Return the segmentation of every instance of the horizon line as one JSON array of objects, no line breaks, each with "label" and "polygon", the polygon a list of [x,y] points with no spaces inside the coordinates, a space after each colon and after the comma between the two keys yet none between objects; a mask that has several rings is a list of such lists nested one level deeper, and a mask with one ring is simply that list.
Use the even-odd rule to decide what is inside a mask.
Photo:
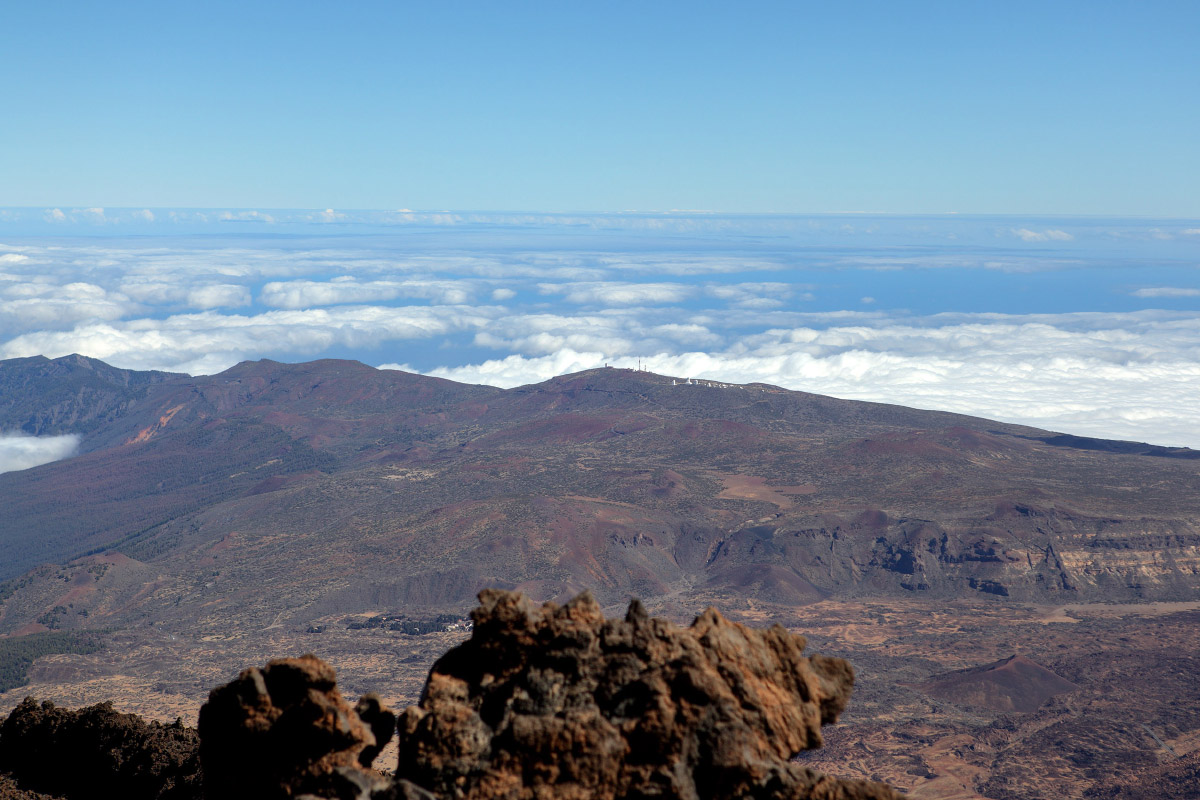
[{"label": "horizon line", "polygon": [[[1183,221],[1200,220],[1200,215],[1172,214],[1164,215],[1141,212],[1119,212],[1097,213],[1037,211],[963,211],[955,210],[927,211],[860,210],[782,211],[776,210],[730,211],[715,209],[670,209],[574,210],[447,208],[427,208],[423,209],[320,206],[233,205],[115,205],[58,203],[53,205],[0,205],[0,212],[68,212],[74,214],[92,214],[109,211],[126,211],[136,213],[148,211],[227,212],[298,212],[320,214],[379,214],[424,215],[464,214],[485,215],[536,215],[562,217],[585,215],[603,217],[745,217],[833,217],[852,216],[875,217],[1008,218],[1028,219],[1033,218],[1178,220]],[[273,225],[276,221],[259,218],[241,220],[213,220],[217,222],[258,222]],[[348,220],[329,219],[320,222],[334,224]],[[140,220],[148,225],[159,220]],[[6,220],[0,214],[0,223],[19,220]]]}]

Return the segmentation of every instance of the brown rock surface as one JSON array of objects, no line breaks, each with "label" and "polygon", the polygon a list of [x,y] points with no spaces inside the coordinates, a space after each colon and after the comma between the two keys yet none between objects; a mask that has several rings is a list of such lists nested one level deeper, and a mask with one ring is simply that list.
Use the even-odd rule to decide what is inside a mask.
[{"label": "brown rock surface", "polygon": [[200,757],[205,773],[204,796],[222,800],[278,798],[312,794],[333,798],[359,797],[387,785],[380,774],[365,768],[390,735],[394,717],[374,698],[366,698],[358,705],[368,717],[366,721],[339,695],[333,668],[311,654],[297,658],[273,660],[261,669],[253,668],[243,671],[235,681],[213,690],[199,717]]},{"label": "brown rock surface", "polygon": [[0,726],[0,771],[9,772],[14,780],[0,782],[0,797],[37,797],[39,793],[77,798],[110,797],[131,800],[193,800],[200,797],[200,777],[197,732],[178,723],[166,725],[115,711],[108,702],[73,711],[26,698]]},{"label": "brown rock surface", "polygon": [[892,798],[900,796],[884,785],[832,779],[788,761],[796,752],[821,746],[820,725],[834,722],[848,700],[853,682],[851,666],[841,659],[801,655],[806,641],[779,626],[753,631],[708,609],[687,629],[647,616],[639,601],[632,602],[625,620],[606,620],[596,602],[586,592],[563,606],[548,603],[539,607],[517,593],[489,590],[481,593],[472,639],[443,656],[432,668],[421,703],[401,715],[398,776],[444,797],[524,800],[626,798]]},{"label": "brown rock surface", "polygon": [[199,733],[180,724],[147,723],[103,705],[72,712],[27,700],[4,722],[0,734],[0,774],[0,798],[39,800],[42,792],[69,799],[98,796],[170,800],[282,798],[301,800],[600,799],[609,798],[776,798],[828,800],[895,800],[899,795],[884,784],[837,780],[789,761],[797,752],[821,746],[820,726],[834,721],[847,703],[854,680],[850,664],[840,659],[802,655],[806,640],[778,626],[759,631],[727,620],[709,608],[686,629],[648,615],[636,599],[623,620],[607,620],[591,594],[584,593],[565,605],[536,605],[521,594],[489,589],[481,595],[471,639],[442,656],[430,673],[421,704],[403,713],[399,761],[395,779],[371,770],[369,765],[394,732],[396,716],[370,693],[352,707],[339,694],[333,667],[314,656],[275,660],[213,690],[200,713]]},{"label": "brown rock surface", "polygon": [[45,794],[24,789],[10,774],[0,774],[0,800],[59,800],[58,796]]}]

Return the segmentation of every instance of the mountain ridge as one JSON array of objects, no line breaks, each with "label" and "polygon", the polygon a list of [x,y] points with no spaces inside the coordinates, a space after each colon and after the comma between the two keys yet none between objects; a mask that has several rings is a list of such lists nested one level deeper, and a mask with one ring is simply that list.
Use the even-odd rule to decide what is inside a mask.
[{"label": "mountain ridge", "polygon": [[[601,597],[746,594],[764,601],[809,602],[828,596],[909,594],[1051,601],[1097,597],[1184,599],[1200,598],[1197,470],[1191,460],[1061,447],[1041,440],[1051,433],[970,416],[825,397],[758,384],[692,383],[641,371],[600,368],[503,391],[338,360],[301,363],[245,362],[214,376],[130,376],[142,393],[85,433],[81,456],[0,477],[9,512],[0,522],[0,555],[9,579],[47,562],[75,575],[72,559],[121,554],[162,573],[162,587],[148,595],[152,615],[184,613],[202,598],[186,590],[215,559],[233,560],[228,579],[237,587],[279,585],[267,606],[299,626],[336,610],[355,611],[390,601],[432,609],[462,608],[486,584],[519,589],[550,600],[592,587]],[[30,624],[61,603],[26,590],[3,606],[0,630]],[[321,578],[319,596],[300,601],[270,566],[282,553]],[[232,590],[231,606],[259,616]],[[46,370],[46,362],[22,360],[15,367]],[[15,363],[0,362],[1,383]],[[227,556],[207,554],[222,542]],[[358,583],[341,574],[351,564]]]}]

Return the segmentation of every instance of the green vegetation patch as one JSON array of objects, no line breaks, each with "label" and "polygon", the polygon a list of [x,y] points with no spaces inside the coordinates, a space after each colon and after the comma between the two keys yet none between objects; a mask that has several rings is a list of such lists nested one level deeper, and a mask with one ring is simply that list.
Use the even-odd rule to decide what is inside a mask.
[{"label": "green vegetation patch", "polygon": [[[403,633],[407,635],[420,635],[457,629],[466,625],[466,619],[452,614],[442,614],[426,619],[412,619],[403,614],[392,614],[390,615],[377,615],[365,620],[358,618],[346,618],[347,627],[351,630],[374,629],[380,628]],[[323,632],[314,630],[311,632]]]},{"label": "green vegetation patch", "polygon": [[100,633],[94,632],[49,632],[9,638],[0,638],[0,693],[28,684],[28,669],[36,658],[52,654],[87,654],[96,652],[104,648]]}]

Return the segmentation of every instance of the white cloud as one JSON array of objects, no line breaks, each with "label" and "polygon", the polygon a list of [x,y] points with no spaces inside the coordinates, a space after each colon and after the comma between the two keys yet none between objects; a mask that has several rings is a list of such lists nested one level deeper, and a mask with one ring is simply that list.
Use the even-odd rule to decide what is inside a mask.
[{"label": "white cloud", "polygon": [[84,220],[92,223],[101,224],[109,221],[106,217],[104,208],[96,207],[81,209],[73,209],[71,213],[73,218]]},{"label": "white cloud", "polygon": [[218,215],[219,221],[258,221],[273,224],[277,221],[271,214],[255,210],[240,210],[238,211],[225,211]]},{"label": "white cloud", "polygon": [[785,269],[785,265],[777,261],[760,258],[705,257],[689,255],[669,256],[646,254],[630,254],[617,257],[606,254],[597,254],[591,258],[596,265],[608,269],[652,275],[693,276],[720,274],[733,274],[760,271],[777,271]]},{"label": "white cloud", "polygon": [[171,282],[142,279],[123,281],[119,287],[122,293],[138,303],[175,309],[189,308],[194,309],[233,308],[249,305],[252,299],[249,287],[233,284],[222,284],[200,283],[192,286],[185,282]]},{"label": "white cloud", "polygon": [[459,280],[425,280],[379,281],[361,282],[348,275],[328,281],[316,281],[300,280],[284,282],[270,282],[264,285],[259,296],[260,302],[271,307],[293,309],[307,308],[342,304],[387,301],[401,298],[424,299],[447,304],[464,304],[472,298],[475,288],[471,282]]},{"label": "white cloud", "polygon": [[121,292],[132,299],[140,303],[162,305],[175,304],[186,300],[189,289],[187,285],[182,283],[147,280],[146,279],[123,281],[119,286]]},{"label": "white cloud", "polygon": [[187,305],[192,308],[203,309],[240,307],[251,304],[251,297],[249,287],[227,284],[194,287],[187,292]]},{"label": "white cloud", "polygon": [[[762,309],[782,307],[797,294],[796,290],[808,288],[777,282],[745,282],[734,284],[707,284],[703,292],[708,296],[725,301],[734,306],[751,309]],[[802,291],[797,297],[802,300],[812,300],[813,296],[810,292]]]},{"label": "white cloud", "polygon": [[42,354],[52,358],[78,352],[124,368],[165,370],[210,375],[243,360],[270,355],[312,356],[333,347],[370,348],[389,341],[432,338],[484,327],[491,319],[484,309],[448,306],[392,308],[349,306],[332,309],[274,311],[252,316],[220,314],[212,311],[171,316],[167,318],[81,324],[70,330],[29,332],[0,345],[0,359]]},{"label": "white cloud", "polygon": [[[499,386],[509,388],[545,380],[560,375],[604,366],[606,357],[598,352],[579,352],[569,349],[563,349],[550,355],[532,358],[516,355],[511,355],[502,359],[490,360],[480,364],[454,368],[441,368],[432,370],[429,374],[461,382]],[[380,369],[412,369],[398,364],[385,364]]]},{"label": "white cloud", "polygon": [[869,296],[865,296],[860,298],[860,302],[864,304],[874,304],[877,300],[873,297]]},{"label": "white cloud", "polygon": [[[818,262],[821,267],[845,269],[865,269],[884,272],[911,270],[942,269],[947,270],[982,269],[1007,273],[1025,274],[1059,270],[1081,266],[1082,262],[1076,258],[1065,258],[1060,254],[1048,255],[988,250],[981,253],[961,252],[956,250],[949,252],[933,251],[915,255],[905,255],[902,251],[879,254],[871,252],[856,252],[822,260]],[[1032,231],[1025,232],[1036,237],[1043,235]]]},{"label": "white cloud", "polygon": [[501,301],[512,299],[517,294],[514,290],[506,288],[496,288],[491,293],[492,300]]},{"label": "white cloud", "polygon": [[116,320],[128,313],[132,307],[128,297],[118,292],[108,292],[102,286],[79,281],[59,286],[44,279],[39,281],[21,280],[8,283],[0,288],[0,331],[18,331],[33,328],[61,328],[86,320]]},{"label": "white cloud", "polygon": [[1027,242],[1070,241],[1074,239],[1074,235],[1058,229],[1049,229],[1041,231],[1036,231],[1026,228],[1012,229],[1012,234]]},{"label": "white cloud", "polygon": [[56,208],[50,209],[44,212],[44,217],[46,221],[53,222],[66,222],[68,218],[66,214],[61,209]]},{"label": "white cloud", "polygon": [[28,261],[29,257],[25,255],[17,253],[6,253],[0,256],[0,264],[17,264]]},{"label": "white cloud", "polygon": [[578,304],[621,305],[657,305],[677,303],[695,295],[698,288],[686,284],[670,283],[640,283],[600,281],[565,284],[538,283],[538,291],[545,295],[561,294],[567,302]]},{"label": "white cloud", "polygon": [[606,360],[628,367],[640,356],[652,371],[680,377],[698,377],[729,382],[762,382],[839,397],[946,410],[1085,435],[1200,447],[1200,407],[1192,401],[1200,394],[1200,320],[1190,316],[1160,317],[1152,314],[1094,315],[1007,317],[1000,315],[955,315],[850,327],[774,329],[735,340],[731,346],[700,351],[650,349],[634,333],[619,347],[616,333],[604,348],[573,347],[566,337],[512,340],[522,353],[471,365],[431,370],[431,375],[509,387],[543,379],[559,364],[594,366]]},{"label": "white cloud", "polygon": [[599,353],[612,357],[661,349],[673,351],[695,347],[719,347],[724,345],[724,337],[713,330],[712,320],[708,316],[675,309],[620,309],[581,314],[507,314],[500,316],[475,335],[474,343],[479,346],[531,355],[552,354],[562,350]]},{"label": "white cloud", "polygon": [[79,437],[73,434],[65,435],[37,437],[14,433],[0,433],[0,473],[27,469],[73,456],[78,449]]},{"label": "white cloud", "polygon": [[1153,287],[1149,288],[1143,288],[1133,291],[1131,294],[1136,297],[1143,298],[1170,298],[1193,297],[1200,296],[1200,289],[1194,288],[1164,287]]}]

